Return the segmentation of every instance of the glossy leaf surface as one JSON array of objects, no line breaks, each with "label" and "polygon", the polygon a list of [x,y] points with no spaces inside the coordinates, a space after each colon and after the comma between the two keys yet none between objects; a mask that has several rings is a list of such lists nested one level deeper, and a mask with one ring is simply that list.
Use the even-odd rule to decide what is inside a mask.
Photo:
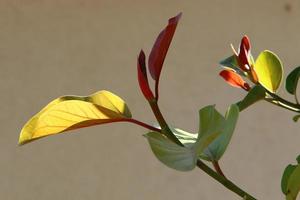
[{"label": "glossy leaf surface", "polygon": [[281,62],[277,56],[272,52],[267,50],[266,50],[262,52],[261,52],[256,61],[254,66],[254,70],[256,73],[259,83],[263,86],[269,91],[273,93],[275,93],[279,87],[281,83],[283,75],[283,68]]},{"label": "glossy leaf surface", "polygon": [[19,140],[19,144],[23,144],[39,138],[71,130],[95,125],[105,123],[107,123],[126,118],[131,118],[131,114],[127,106],[124,101],[113,93],[104,90],[89,96],[66,96],[56,99],[50,103],[26,123],[21,132]]}]

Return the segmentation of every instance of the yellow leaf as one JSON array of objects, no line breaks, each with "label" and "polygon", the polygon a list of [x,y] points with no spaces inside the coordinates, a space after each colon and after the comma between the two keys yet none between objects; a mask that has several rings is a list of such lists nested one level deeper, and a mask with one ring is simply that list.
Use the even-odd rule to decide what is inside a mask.
[{"label": "yellow leaf", "polygon": [[21,145],[45,136],[51,135],[71,130],[85,127],[124,119],[131,118],[131,114],[127,106],[124,101],[113,93],[104,90],[96,93],[90,96],[64,96],[54,100],[28,121],[22,129],[19,139],[19,144]]},{"label": "yellow leaf", "polygon": [[281,62],[277,56],[272,52],[267,50],[266,50],[262,52],[261,52],[256,61],[254,67],[254,71],[256,72],[258,79],[259,83],[270,92],[275,93],[276,91],[279,87],[280,86],[283,75],[283,68]]}]

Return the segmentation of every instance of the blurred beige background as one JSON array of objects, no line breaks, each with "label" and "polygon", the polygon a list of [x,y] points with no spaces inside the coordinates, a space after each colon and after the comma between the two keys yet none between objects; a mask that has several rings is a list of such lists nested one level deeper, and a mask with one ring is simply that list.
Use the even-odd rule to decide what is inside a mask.
[{"label": "blurred beige background", "polygon": [[[162,165],[152,154],[145,139],[142,135],[146,130],[129,124],[115,124],[88,128],[41,140],[21,147],[17,146],[19,131],[26,121],[51,100],[59,96],[68,94],[87,95],[102,89],[109,89],[125,99],[128,103],[135,117],[150,123],[155,121],[139,90],[136,77],[136,58],[141,47],[148,53],[157,35],[166,24],[168,18],[182,11],[183,15],[177,30],[162,73],[160,106],[169,123],[190,131],[196,131],[198,126],[198,109],[209,104],[217,104],[217,108],[223,112],[232,103],[240,99],[245,95],[243,91],[229,87],[218,75],[219,70],[218,61],[231,54],[230,43],[237,45],[243,34],[249,35],[252,40],[254,56],[264,49],[269,49],[279,54],[285,66],[286,73],[300,64],[300,2],[295,0],[243,1],[239,0],[215,1],[191,1],[173,0],[159,1],[133,0],[105,1],[79,0],[67,1],[1,0],[0,5],[0,118],[1,128],[0,151],[0,200],[92,200],[96,199],[113,200],[160,200],[169,199],[210,200],[219,199],[230,200],[241,199],[197,169],[187,173],[177,172]],[[280,188],[280,180],[284,167],[295,160],[300,151],[300,124],[292,121],[292,113],[262,102],[242,113],[232,142],[221,162],[224,171],[230,178],[259,199],[283,200]],[[292,100],[282,88],[280,94]]]}]

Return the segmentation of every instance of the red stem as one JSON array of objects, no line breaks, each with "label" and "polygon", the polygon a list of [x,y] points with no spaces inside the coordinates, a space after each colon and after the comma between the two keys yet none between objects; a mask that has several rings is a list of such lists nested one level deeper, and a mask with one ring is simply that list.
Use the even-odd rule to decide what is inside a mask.
[{"label": "red stem", "polygon": [[221,169],[220,165],[219,165],[218,161],[214,161],[212,162],[214,169],[215,167],[216,172],[222,176],[226,178],[224,174]]},{"label": "red stem", "polygon": [[135,119],[129,118],[131,119],[126,119],[122,120],[125,121],[133,123],[145,128],[156,132],[161,132],[161,129],[155,127],[145,123],[137,120]]}]

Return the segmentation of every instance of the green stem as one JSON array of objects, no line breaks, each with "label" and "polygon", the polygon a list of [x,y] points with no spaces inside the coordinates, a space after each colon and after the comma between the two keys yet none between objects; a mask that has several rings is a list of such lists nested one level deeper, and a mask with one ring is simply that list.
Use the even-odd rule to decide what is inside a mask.
[{"label": "green stem", "polygon": [[[256,200],[255,198],[240,188],[235,184],[229,180],[225,177],[222,171],[217,172],[212,169],[199,159],[197,161],[197,166],[211,177],[220,183],[225,187],[228,189],[241,197],[246,200]],[[155,116],[161,127],[161,133],[177,144],[181,146],[184,146],[173,133],[170,129],[163,116],[158,106],[156,98],[155,100],[149,101],[149,103]],[[218,164],[217,163],[218,168],[221,170]]]},{"label": "green stem", "polygon": [[291,111],[295,112],[300,113],[300,104],[290,102],[286,100],[275,94],[268,92],[267,93],[273,98],[266,98],[265,100],[276,105],[284,108]]}]

